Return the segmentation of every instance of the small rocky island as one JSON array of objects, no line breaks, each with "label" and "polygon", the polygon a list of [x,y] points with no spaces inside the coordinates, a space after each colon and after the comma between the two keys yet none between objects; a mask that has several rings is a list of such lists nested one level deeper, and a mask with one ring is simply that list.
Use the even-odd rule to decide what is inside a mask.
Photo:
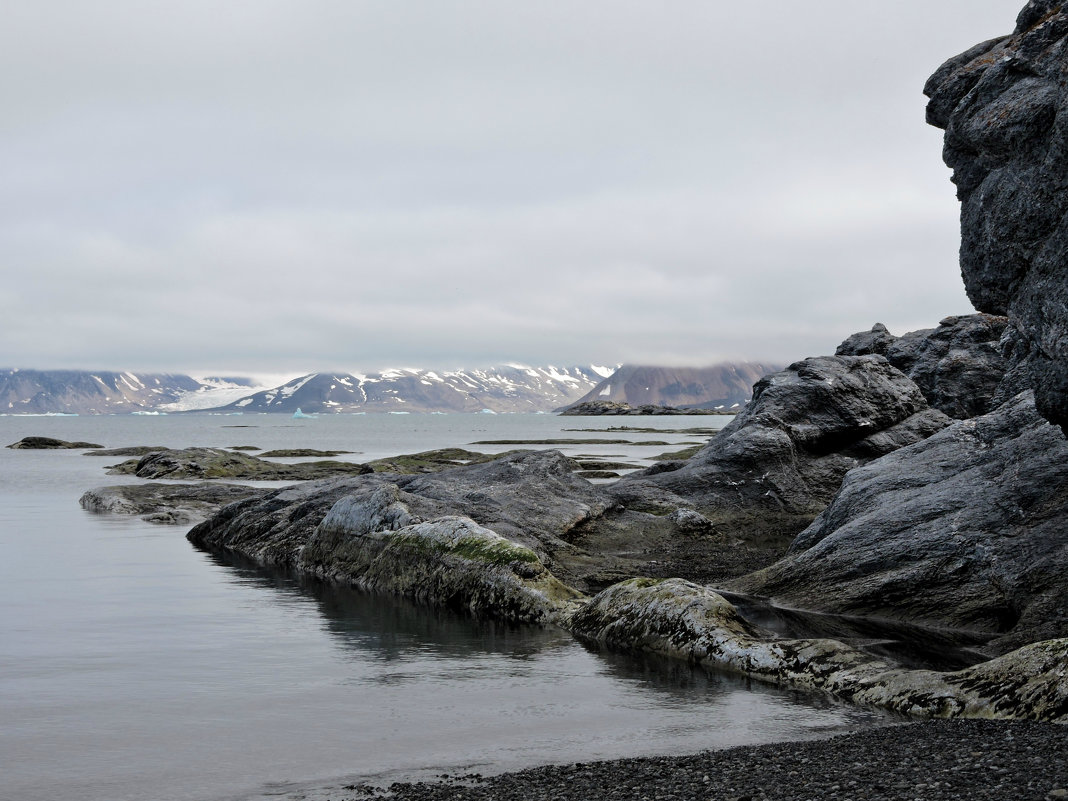
[{"label": "small rocky island", "polygon": [[[594,485],[575,474],[576,464],[555,451],[521,452],[426,472],[360,470],[252,495],[227,505],[189,532],[190,541],[213,552],[231,552],[321,578],[506,620],[558,625],[601,647],[661,654],[914,717],[976,717],[1068,722],[1068,289],[1068,88],[1068,9],[1050,0],[1032,0],[1020,14],[1014,34],[978,45],[944,64],[927,83],[928,121],[945,129],[945,152],[962,205],[961,270],[977,314],[944,318],[936,327],[895,336],[880,324],[846,338],[834,355],[804,358],[757,381],[750,404],[689,459],[668,459],[610,484]],[[951,670],[917,666],[887,655],[884,638],[847,632],[849,621],[963,642],[975,658]],[[174,453],[147,455],[124,469],[148,476],[195,473]],[[756,602],[819,614],[780,630],[746,615]]]}]

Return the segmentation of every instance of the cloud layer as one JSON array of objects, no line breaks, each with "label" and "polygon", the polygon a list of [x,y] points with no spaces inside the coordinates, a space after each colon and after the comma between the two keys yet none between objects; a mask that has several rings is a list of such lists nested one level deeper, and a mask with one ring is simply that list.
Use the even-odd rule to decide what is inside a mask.
[{"label": "cloud layer", "polygon": [[0,33],[0,170],[0,252],[7,276],[0,292],[2,366],[269,371],[372,368],[393,364],[459,368],[505,361],[705,364],[728,358],[788,360],[831,350],[843,337],[880,319],[898,333],[970,310],[956,269],[957,205],[940,154],[940,133],[924,126],[922,84],[940,62],[976,42],[1009,31],[1020,3],[988,0],[731,4],[719,2],[322,2],[44,2],[16,8]]}]

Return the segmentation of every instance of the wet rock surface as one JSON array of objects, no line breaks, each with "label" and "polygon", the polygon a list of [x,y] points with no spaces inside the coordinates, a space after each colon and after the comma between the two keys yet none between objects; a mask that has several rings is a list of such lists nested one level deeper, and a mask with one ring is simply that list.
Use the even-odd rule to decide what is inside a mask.
[{"label": "wet rock surface", "polygon": [[[916,801],[954,801],[968,799],[1048,801],[1068,797],[1068,727],[1048,723],[953,720],[894,725],[841,735],[823,740],[743,747],[684,756],[653,757],[539,767],[487,778],[472,775],[448,777],[439,782],[395,783],[387,789],[394,801],[585,801],[589,799],[722,799],[726,801]],[[366,798],[381,795],[377,789],[365,786],[341,790],[330,798]]]},{"label": "wet rock surface", "polygon": [[211,482],[189,484],[149,483],[99,487],[85,492],[79,500],[80,506],[89,511],[115,514],[136,515],[149,522],[174,525],[183,524],[187,525],[205,519],[226,505],[241,500],[262,496],[267,490],[248,486]]},{"label": "wet rock surface", "polygon": [[1060,2],[1033,0],[1021,11],[1013,34],[980,44],[946,62],[929,80],[923,91],[929,98],[927,121],[945,130],[943,157],[951,168],[961,204],[961,269],[968,296],[979,311],[1007,316],[1029,351],[1027,371],[1040,413],[1063,428],[1068,427],[1068,190],[1068,87],[1063,80],[1068,56],[1068,9]]},{"label": "wet rock surface", "polygon": [[950,423],[946,415],[929,407],[918,386],[878,355],[808,358],[756,383],[750,404],[702,449],[686,462],[665,462],[651,469],[625,477],[607,491],[626,507],[667,512],[680,507],[693,508],[705,515],[727,537],[782,547],[824,509],[848,471],[896,449],[923,439]]},{"label": "wet rock surface", "polygon": [[1000,635],[989,646],[998,653],[1032,641],[1068,635],[1068,440],[1036,413],[1030,393],[1024,393],[991,414],[957,423],[924,441],[849,473],[841,490],[824,513],[794,540],[789,556],[774,565],[731,584],[735,590],[769,596],[782,603],[836,612],[967,628]]},{"label": "wet rock surface", "polygon": [[282,464],[226,450],[213,448],[187,448],[179,450],[152,451],[137,459],[128,461],[109,469],[107,473],[115,475],[132,475],[148,479],[232,479],[289,481],[317,479],[340,474],[360,474],[372,472],[367,465],[336,461],[321,461],[292,464]]}]

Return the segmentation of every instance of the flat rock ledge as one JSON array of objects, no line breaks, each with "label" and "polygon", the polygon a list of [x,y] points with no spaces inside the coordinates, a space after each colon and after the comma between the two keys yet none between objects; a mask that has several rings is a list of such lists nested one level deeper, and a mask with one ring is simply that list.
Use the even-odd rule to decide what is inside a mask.
[{"label": "flat rock ledge", "polygon": [[602,591],[567,620],[564,626],[577,636],[611,648],[646,651],[694,662],[708,668],[734,671],[762,681],[805,690],[820,691],[856,704],[875,706],[914,717],[1018,718],[1068,723],[1068,638],[1033,643],[996,659],[959,671],[945,672],[900,669],[832,639],[770,639],[741,617],[733,605],[711,590],[681,579],[632,579]]}]

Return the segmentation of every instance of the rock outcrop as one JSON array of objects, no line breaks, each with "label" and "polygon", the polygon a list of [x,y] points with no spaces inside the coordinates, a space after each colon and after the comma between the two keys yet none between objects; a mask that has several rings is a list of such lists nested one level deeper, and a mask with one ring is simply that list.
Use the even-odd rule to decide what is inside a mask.
[{"label": "rock outcrop", "polygon": [[[385,487],[395,494],[395,509],[404,509],[403,526],[450,517],[465,517],[517,545],[531,550],[559,579],[581,591],[598,590],[619,579],[648,573],[652,564],[667,558],[680,539],[687,542],[709,539],[712,533],[698,528],[690,518],[622,509],[602,489],[573,474],[579,465],[555,451],[523,451],[490,462],[410,475],[380,473],[307,484],[270,493],[261,499],[229,507],[190,532],[191,540],[208,548],[234,550],[261,561],[306,569],[313,559],[316,571],[342,579],[352,571],[344,566],[344,543],[310,545],[313,534],[336,502],[345,497],[348,508],[375,508]],[[330,560],[338,560],[336,570],[328,567]]]},{"label": "rock outcrop", "polygon": [[31,436],[6,446],[11,449],[51,450],[56,449],[85,449],[102,448],[102,445],[80,441],[67,441],[41,436]]},{"label": "rock outcrop", "polygon": [[626,477],[607,490],[625,506],[664,512],[680,507],[693,508],[709,519],[715,528],[730,537],[785,542],[822,512],[849,470],[899,448],[924,439],[950,423],[946,415],[929,407],[919,387],[879,355],[808,358],[757,382],[749,406],[687,462],[668,462]]},{"label": "rock outcrop", "polygon": [[1040,413],[1068,431],[1068,128],[1068,85],[1064,82],[1068,57],[1068,8],[1058,0],[1031,0],[1020,14],[1013,34],[982,43],[944,63],[923,88],[928,97],[927,120],[945,131],[944,160],[951,167],[961,205],[961,269],[969,298],[979,311],[1008,316],[1027,353],[1027,370]]},{"label": "rock outcrop", "polygon": [[957,423],[930,438],[849,473],[840,492],[816,521],[796,538],[786,559],[734,583],[732,589],[769,596],[781,603],[812,609],[970,629],[1001,635],[989,647],[998,652],[1043,639],[1068,635],[1068,440],[1037,414],[1029,392],[989,414]]},{"label": "rock outcrop", "polygon": [[323,461],[283,464],[216,448],[188,448],[177,450],[152,451],[137,459],[133,459],[110,468],[107,473],[115,475],[132,475],[148,479],[228,479],[292,481],[317,479],[339,474],[363,474],[373,471],[369,466],[350,462]]},{"label": "rock outcrop", "polygon": [[732,414],[733,411],[699,408],[680,409],[672,406],[646,404],[635,407],[626,402],[603,400],[593,400],[572,405],[559,413],[564,416],[646,416]]},{"label": "rock outcrop", "polygon": [[729,670],[778,685],[824,692],[855,703],[878,706],[915,717],[948,717],[1025,718],[1056,721],[1068,721],[1068,684],[1065,680],[1065,666],[1068,662],[1068,638],[1041,642],[961,671],[903,670],[831,639],[779,639],[761,631],[740,616],[734,606],[715,592],[687,581],[636,579],[607,588],[573,614],[567,624],[573,633],[608,647],[656,653],[695,662],[709,668]]},{"label": "rock outcrop", "polygon": [[1002,353],[1002,340],[1007,324],[1007,318],[984,314],[948,317],[942,320],[937,328],[914,331],[895,338],[882,324],[876,324],[870,331],[851,335],[838,348],[835,355],[854,355],[877,354],[885,356],[888,361],[917,384],[929,404],[953,418],[964,419],[991,411],[1000,402],[995,400],[1009,365]]},{"label": "rock outcrop", "polygon": [[95,488],[84,493],[79,500],[81,507],[89,511],[125,515],[136,515],[149,522],[164,524],[190,524],[206,518],[228,504],[244,499],[258,497],[266,493],[266,489],[215,482],[202,482],[194,484],[164,483],[149,482],[141,484],[130,484]]}]

